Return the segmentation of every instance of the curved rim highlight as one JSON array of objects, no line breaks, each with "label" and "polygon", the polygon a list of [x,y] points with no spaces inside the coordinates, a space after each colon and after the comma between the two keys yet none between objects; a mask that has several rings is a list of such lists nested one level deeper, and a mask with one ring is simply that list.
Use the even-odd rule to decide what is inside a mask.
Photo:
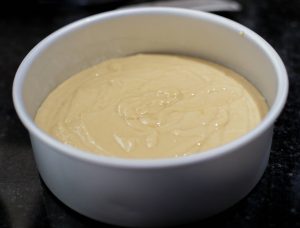
[{"label": "curved rim highlight", "polygon": [[[66,26],[49,35],[34,47],[24,59],[18,69],[13,84],[13,100],[15,108],[19,117],[29,132],[56,150],[68,156],[90,163],[108,166],[113,166],[125,168],[164,168],[202,162],[224,155],[243,146],[262,134],[267,129],[272,126],[284,107],[287,98],[288,90],[288,79],[285,67],[281,59],[274,49],[262,38],[257,34],[243,25],[220,16],[208,13],[185,9],[181,9],[164,7],[144,7],[136,9],[125,9],[112,11],[95,15],[81,19]],[[64,144],[53,138],[37,127],[27,112],[23,103],[22,92],[23,94],[23,82],[25,81],[27,72],[35,58],[51,44],[64,35],[81,28],[88,24],[97,23],[101,21],[109,20],[114,18],[141,14],[153,15],[157,14],[174,15],[184,17],[189,17],[200,20],[204,20],[224,26],[233,31],[244,31],[248,39],[257,44],[270,59],[273,64],[277,74],[278,82],[277,94],[274,103],[266,116],[258,126],[245,135],[225,145],[202,152],[193,154],[185,157],[171,158],[147,159],[130,159],[113,157],[109,157],[101,155],[96,155],[82,151],[71,146]]]}]

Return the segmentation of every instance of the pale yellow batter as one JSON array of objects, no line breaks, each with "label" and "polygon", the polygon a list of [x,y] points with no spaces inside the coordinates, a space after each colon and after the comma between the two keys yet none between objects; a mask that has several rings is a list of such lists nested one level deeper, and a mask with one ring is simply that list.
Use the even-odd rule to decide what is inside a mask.
[{"label": "pale yellow batter", "polygon": [[62,142],[96,154],[129,158],[154,158],[183,156],[213,148],[231,141],[243,135],[256,126],[267,112],[267,106],[264,99],[250,83],[236,73],[222,66],[195,58],[167,55],[141,54],[128,57],[109,60],[81,72],[67,80],[51,92],[38,111],[35,119],[38,126]]}]

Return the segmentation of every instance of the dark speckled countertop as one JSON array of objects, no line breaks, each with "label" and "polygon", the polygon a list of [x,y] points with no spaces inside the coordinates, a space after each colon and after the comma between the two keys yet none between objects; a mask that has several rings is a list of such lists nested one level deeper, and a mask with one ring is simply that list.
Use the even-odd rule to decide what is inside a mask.
[{"label": "dark speckled countertop", "polygon": [[[112,226],[96,222],[78,214],[65,206],[53,196],[43,183],[37,172],[28,135],[18,118],[13,108],[11,93],[13,78],[19,64],[32,47],[49,34],[64,25],[86,16],[115,8],[121,5],[115,0],[111,0],[110,3],[91,7],[79,7],[53,4],[53,1],[42,1],[44,4],[37,4],[32,0],[20,2],[15,1],[7,6],[1,3],[0,10],[0,128],[0,227],[15,228],[28,228],[43,227],[50,228],[108,227]],[[286,65],[290,81],[290,91],[286,107],[275,125],[272,149],[269,164],[263,177],[258,184],[250,194],[233,207],[214,217],[191,224],[185,227],[239,227],[300,227],[300,100],[300,0],[275,0],[271,1],[257,0],[240,0],[243,10],[239,12],[218,13],[246,26],[255,31],[269,42],[277,51]],[[134,1],[122,1],[122,5]]]}]

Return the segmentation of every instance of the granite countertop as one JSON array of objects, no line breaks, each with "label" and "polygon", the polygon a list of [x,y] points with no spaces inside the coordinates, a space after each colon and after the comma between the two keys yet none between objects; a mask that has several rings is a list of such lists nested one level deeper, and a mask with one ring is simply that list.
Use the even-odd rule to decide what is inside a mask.
[{"label": "granite countertop", "polygon": [[[74,212],[56,199],[43,183],[39,176],[36,168],[28,135],[25,129],[20,122],[14,110],[11,94],[13,78],[19,64],[32,47],[49,34],[64,25],[86,16],[115,8],[121,5],[115,0],[109,3],[91,7],[78,7],[53,4],[49,1],[39,4],[32,0],[20,6],[17,1],[8,6],[1,5],[0,12],[0,142],[0,227],[14,228],[55,227],[71,228],[88,227],[113,227],[89,219]],[[240,0],[243,10],[239,12],[218,13],[240,23],[255,31],[269,42],[277,51],[286,65],[290,81],[290,91],[286,107],[275,125],[273,142],[269,164],[261,180],[250,194],[233,207],[214,217],[191,224],[184,227],[210,227],[214,225],[218,227],[300,227],[300,106],[300,2],[296,0],[271,0],[267,1],[255,0]],[[122,0],[122,5],[130,2]]]}]

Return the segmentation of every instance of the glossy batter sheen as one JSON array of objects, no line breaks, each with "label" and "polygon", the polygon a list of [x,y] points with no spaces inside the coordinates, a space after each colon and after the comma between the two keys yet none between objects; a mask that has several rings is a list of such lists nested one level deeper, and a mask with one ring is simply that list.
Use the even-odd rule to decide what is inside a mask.
[{"label": "glossy batter sheen", "polygon": [[65,143],[96,154],[130,158],[154,158],[183,156],[213,148],[231,141],[245,134],[259,123],[268,109],[264,99],[250,83],[236,73],[222,66],[199,59],[181,56],[145,54],[109,60],[78,73],[57,87],[42,104],[36,115],[36,123],[52,136]]}]

